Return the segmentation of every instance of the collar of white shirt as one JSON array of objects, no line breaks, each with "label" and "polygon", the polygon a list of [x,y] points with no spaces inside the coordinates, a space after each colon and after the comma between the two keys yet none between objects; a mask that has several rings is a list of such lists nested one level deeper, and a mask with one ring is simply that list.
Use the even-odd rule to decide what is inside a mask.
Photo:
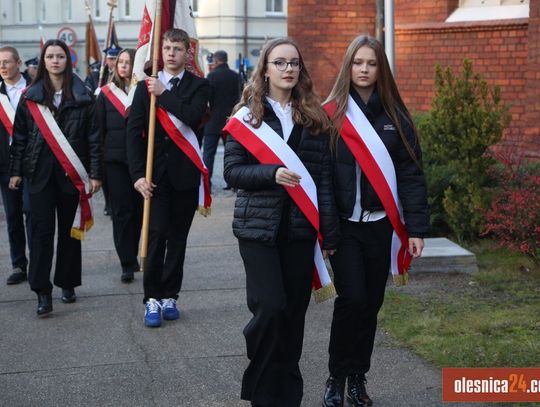
[{"label": "collar of white shirt", "polygon": [[185,68],[183,71],[176,75],[173,75],[164,70],[160,71],[159,70],[158,77],[159,79],[167,88],[169,91],[171,86],[170,81],[173,78],[178,78],[180,81],[183,77],[185,72]]},{"label": "collar of white shirt", "polygon": [[15,89],[19,90],[23,90],[26,86],[26,81],[22,74],[18,82],[13,85],[7,84],[9,83],[5,82],[6,90],[6,91],[10,91],[15,88]]}]

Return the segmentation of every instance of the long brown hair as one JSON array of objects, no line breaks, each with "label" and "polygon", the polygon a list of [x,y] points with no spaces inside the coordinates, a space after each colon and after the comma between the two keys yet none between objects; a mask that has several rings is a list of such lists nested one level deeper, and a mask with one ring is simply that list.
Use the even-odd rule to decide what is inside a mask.
[{"label": "long brown hair", "polygon": [[55,112],[56,108],[53,103],[55,91],[45,66],[45,54],[49,46],[59,46],[64,52],[66,56],[66,66],[63,73],[62,96],[62,104],[67,100],[73,99],[72,87],[73,81],[73,77],[71,55],[69,49],[63,41],[56,39],[51,39],[46,41],[41,51],[36,76],[32,82],[31,87],[39,81],[42,81],[45,95],[44,104]]},{"label": "long brown hair", "polygon": [[405,119],[415,134],[415,145],[417,142],[417,135],[413,120],[400,95],[389,65],[383,46],[376,38],[366,35],[359,35],[350,44],[345,54],[341,68],[330,94],[324,103],[335,101],[336,105],[336,109],[332,120],[337,128],[341,128],[343,118],[347,109],[348,96],[351,88],[351,73],[353,61],[358,49],[364,46],[368,46],[374,50],[376,57],[377,69],[378,67],[376,85],[377,91],[384,109],[394,124],[407,150],[413,159],[417,161],[416,155],[413,148],[407,140],[402,128],[400,118]]},{"label": "long brown hair", "polygon": [[[131,79],[133,75],[133,67],[135,55],[136,51],[134,50],[136,49],[126,48],[119,53],[117,57],[112,75],[111,80],[117,87],[124,91],[126,90],[125,87],[126,81],[128,84],[128,86],[131,86]],[[129,76],[128,81],[121,78],[118,73],[118,65],[120,58],[123,53],[128,53],[130,58],[130,66],[131,64],[130,71],[131,71]]]},{"label": "long brown hair", "polygon": [[333,127],[331,122],[323,110],[320,105],[320,99],[313,90],[313,84],[297,44],[289,38],[278,38],[269,41],[264,45],[256,68],[249,82],[243,90],[241,100],[234,108],[233,113],[240,109],[242,106],[246,106],[250,109],[251,115],[249,119],[251,125],[257,128],[261,126],[264,114],[264,99],[268,93],[268,84],[265,80],[265,74],[267,70],[268,56],[274,48],[280,45],[287,44],[295,47],[299,55],[299,60],[302,67],[299,73],[299,78],[298,82],[292,90],[291,99],[294,123],[301,125],[309,129],[312,134],[327,133],[332,134]]}]

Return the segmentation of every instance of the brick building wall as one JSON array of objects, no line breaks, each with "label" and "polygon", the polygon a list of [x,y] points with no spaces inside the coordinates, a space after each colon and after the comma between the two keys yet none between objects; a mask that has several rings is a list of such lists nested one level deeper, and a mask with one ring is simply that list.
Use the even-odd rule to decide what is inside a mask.
[{"label": "brick building wall", "polygon": [[[477,22],[447,23],[443,22],[458,5],[458,0],[395,0],[396,50],[396,79],[403,97],[411,111],[428,111],[433,96],[435,63],[451,67],[456,72],[460,71],[464,57],[472,59],[474,70],[482,74],[491,85],[497,84],[501,86],[503,100],[511,105],[512,122],[505,133],[503,144],[516,146],[522,155],[532,158],[540,158],[540,72],[540,1],[530,1],[530,19],[519,19]],[[371,0],[334,0],[323,6],[316,5],[314,0],[289,0],[288,34],[298,41],[318,92],[325,98],[328,94],[339,69],[347,44],[359,33],[375,34],[375,2]]]}]

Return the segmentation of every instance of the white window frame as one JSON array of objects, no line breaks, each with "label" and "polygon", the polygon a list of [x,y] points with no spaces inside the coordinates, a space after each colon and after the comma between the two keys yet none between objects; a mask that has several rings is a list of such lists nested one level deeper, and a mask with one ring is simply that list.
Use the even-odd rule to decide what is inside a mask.
[{"label": "white window frame", "polygon": [[18,0],[17,3],[17,11],[16,9],[17,16],[17,20],[19,23],[23,23],[24,22],[23,15],[24,15],[23,10],[24,12],[23,2],[22,0]]},{"label": "white window frame", "polygon": [[281,16],[285,15],[285,11],[287,8],[287,2],[286,0],[282,0],[282,11],[275,11],[275,1],[277,0],[269,0],[273,3],[272,4],[271,10],[267,10],[266,6],[266,0],[265,3],[265,9],[266,15],[271,16]]},{"label": "white window frame", "polygon": [[94,17],[96,20],[100,20],[102,18],[101,11],[101,0],[94,0],[93,3],[93,13]]},{"label": "white window frame", "polygon": [[127,18],[130,18],[133,4],[132,4],[131,0],[124,0],[123,3],[123,16]]}]

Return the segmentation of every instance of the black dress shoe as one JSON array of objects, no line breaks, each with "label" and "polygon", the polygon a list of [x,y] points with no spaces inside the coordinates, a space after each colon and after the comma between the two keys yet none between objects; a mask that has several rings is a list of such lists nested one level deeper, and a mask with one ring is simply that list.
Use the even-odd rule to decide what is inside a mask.
[{"label": "black dress shoe", "polygon": [[27,280],[27,275],[26,271],[19,267],[15,267],[17,268],[14,268],[12,274],[8,277],[7,281],[7,285],[12,285],[21,283]]},{"label": "black dress shoe", "polygon": [[37,315],[40,316],[51,313],[53,309],[52,304],[52,297],[51,292],[42,292],[38,293],[38,302]]},{"label": "black dress shoe", "polygon": [[347,377],[347,399],[353,407],[357,407],[372,406],[373,403],[366,391],[366,386],[365,386],[367,382],[363,374],[355,374]]},{"label": "black dress shoe", "polygon": [[344,403],[344,396],[345,378],[341,378],[330,376],[327,381],[322,405],[324,407],[343,407]]},{"label": "black dress shoe", "polygon": [[125,283],[129,283],[133,281],[134,279],[134,272],[132,271],[123,271],[121,277],[121,281]]},{"label": "black dress shoe", "polygon": [[67,288],[62,289],[62,295],[61,299],[63,303],[72,303],[76,302],[77,297],[76,296],[74,288]]}]

